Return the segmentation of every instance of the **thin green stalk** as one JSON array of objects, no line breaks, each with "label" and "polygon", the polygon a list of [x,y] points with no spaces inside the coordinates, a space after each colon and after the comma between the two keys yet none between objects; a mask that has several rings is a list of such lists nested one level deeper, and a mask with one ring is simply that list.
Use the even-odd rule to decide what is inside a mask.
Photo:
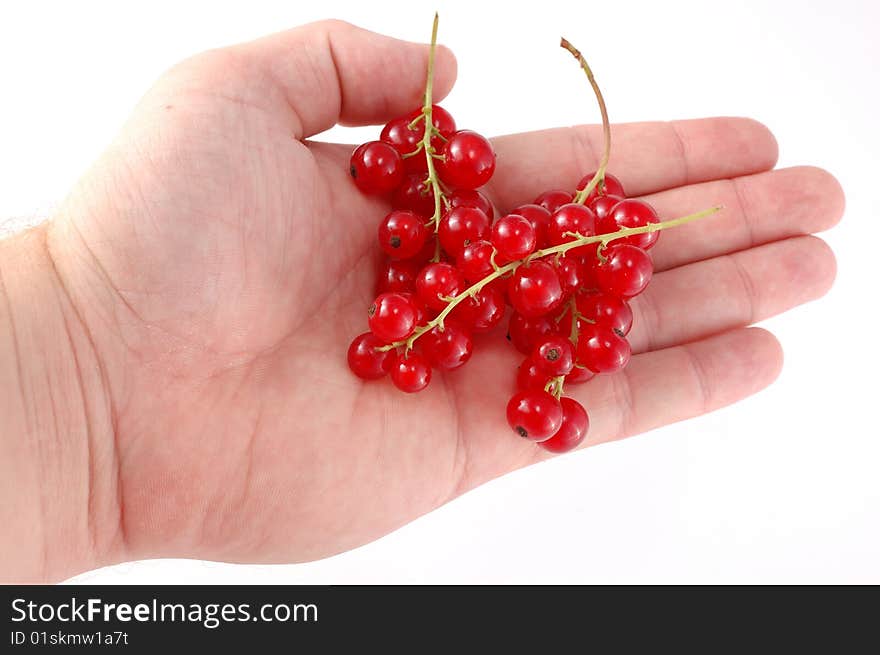
[{"label": "thin green stalk", "polygon": [[577,192],[573,201],[578,204],[584,204],[591,193],[599,184],[603,184],[608,163],[610,158],[611,140],[610,124],[604,98],[591,69],[580,51],[563,37],[560,45],[574,56],[586,74],[597,100],[602,118],[604,147],[600,162],[596,172],[590,182],[581,190]]}]

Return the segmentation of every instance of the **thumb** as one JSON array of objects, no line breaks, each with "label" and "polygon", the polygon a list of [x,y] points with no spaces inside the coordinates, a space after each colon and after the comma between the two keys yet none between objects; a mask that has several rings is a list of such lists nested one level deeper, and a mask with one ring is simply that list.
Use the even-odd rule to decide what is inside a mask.
[{"label": "thumb", "polygon": [[[429,46],[398,40],[359,28],[343,21],[329,20],[306,25],[234,47],[251,64],[277,84],[293,115],[297,138],[306,138],[340,123],[353,125],[381,123],[407,112],[421,104],[426,80]],[[456,59],[447,48],[438,45],[434,70],[434,98],[441,99],[451,90],[456,74]]]}]

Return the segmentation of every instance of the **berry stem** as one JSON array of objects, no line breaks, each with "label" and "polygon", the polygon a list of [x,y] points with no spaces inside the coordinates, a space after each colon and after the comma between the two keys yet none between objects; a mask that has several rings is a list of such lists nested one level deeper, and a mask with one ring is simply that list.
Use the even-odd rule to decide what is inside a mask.
[{"label": "berry stem", "polygon": [[563,394],[565,375],[561,375],[551,379],[545,386],[544,390],[554,396],[558,400]]},{"label": "berry stem", "polygon": [[435,235],[435,253],[431,261],[437,262],[440,258],[440,245],[439,240],[436,236],[439,230],[439,224],[445,195],[441,187],[434,163],[436,154],[432,142],[432,138],[438,132],[433,124],[432,108],[433,104],[433,78],[439,15],[435,12],[432,29],[432,35],[429,53],[426,84],[422,111],[424,127],[420,149],[425,153],[428,175],[425,183],[431,185],[434,201],[434,213],[428,224],[433,224]]},{"label": "berry stem", "polygon": [[574,248],[599,242],[603,247],[612,241],[634,235],[659,231],[678,226],[707,217],[721,210],[723,206],[716,206],[686,216],[633,228],[624,228],[612,233],[592,236],[581,236],[571,241],[555,246],[539,250],[522,259],[497,268],[491,273],[461,293],[449,300],[446,306],[435,318],[424,325],[417,328],[409,338],[392,343],[376,350],[385,351],[404,346],[409,350],[417,339],[437,326],[443,328],[444,320],[460,302],[479,293],[486,285],[503,276],[514,271],[520,266],[529,262],[563,253]]},{"label": "berry stem", "polygon": [[603,96],[590,67],[580,51],[566,39],[562,37],[560,45],[574,56],[586,74],[597,100],[602,117],[604,148],[600,163],[595,174],[589,183],[581,190],[576,193],[573,202],[583,205],[592,191],[599,185],[604,183],[605,172],[610,158],[611,140],[611,130],[607,110]]}]

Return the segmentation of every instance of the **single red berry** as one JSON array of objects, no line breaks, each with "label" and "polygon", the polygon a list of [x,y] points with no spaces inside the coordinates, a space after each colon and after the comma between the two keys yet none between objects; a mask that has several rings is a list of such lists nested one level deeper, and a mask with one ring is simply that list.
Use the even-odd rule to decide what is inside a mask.
[{"label": "single red berry", "polygon": [[609,246],[604,251],[605,261],[596,264],[595,269],[596,280],[601,289],[613,295],[626,299],[636,296],[646,288],[652,277],[653,271],[653,265],[650,257],[643,249],[627,244]]},{"label": "single red berry", "polygon": [[416,282],[417,296],[426,307],[439,311],[445,308],[448,303],[448,299],[457,295],[465,288],[463,279],[457,269],[450,264],[441,262],[427,264],[418,275]]},{"label": "single red berry", "polygon": [[[423,129],[409,127],[411,121],[410,117],[401,117],[391,121],[384,126],[380,136],[380,140],[394,147],[402,157],[405,170],[411,173],[426,173],[428,169],[425,152],[417,152],[423,136]],[[403,157],[411,153],[418,153],[411,156]]]},{"label": "single red berry", "polygon": [[592,371],[580,365],[575,365],[571,372],[565,376],[564,384],[579,384],[587,381],[593,378],[595,375]]},{"label": "single red berry", "polygon": [[433,190],[428,186],[424,184],[425,175],[421,173],[416,173],[405,176],[392,195],[391,202],[392,208],[411,211],[425,218],[433,216],[435,210]]},{"label": "single red berry", "polygon": [[[605,173],[603,182],[597,185],[586,199],[587,204],[592,203],[595,199],[604,195],[612,195],[624,198],[625,194],[622,184],[619,179],[609,173]],[[595,171],[583,177],[577,185],[577,190],[580,191],[586,187],[595,175]]]},{"label": "single red berry", "polygon": [[536,238],[536,249],[543,249],[549,245],[547,234],[551,218],[551,212],[541,205],[535,204],[524,204],[514,209],[511,213],[523,216],[530,222],[535,230]]},{"label": "single red berry", "polygon": [[408,259],[418,254],[423,248],[428,236],[428,232],[423,218],[410,211],[396,210],[388,214],[379,225],[378,232],[379,244],[386,254],[395,259]]},{"label": "single red berry", "polygon": [[508,287],[508,297],[515,310],[520,314],[527,317],[533,317],[545,315],[558,306],[562,299],[563,293],[561,284],[558,274],[551,264],[538,260],[526,265],[519,266],[514,273]]},{"label": "single red berry", "polygon": [[388,343],[404,339],[410,336],[417,324],[417,310],[412,301],[400,293],[383,293],[378,296],[368,311],[368,322],[371,332],[384,342]]},{"label": "single red berry", "polygon": [[564,190],[556,189],[542,193],[535,199],[533,204],[539,205],[552,214],[561,206],[573,202],[574,195]]},{"label": "single red berry", "polygon": [[397,388],[407,393],[412,393],[420,391],[427,387],[431,379],[432,370],[425,357],[418,352],[410,351],[404,355],[396,355],[390,365],[390,377]]},{"label": "single red berry", "polygon": [[396,292],[415,292],[415,281],[420,269],[419,264],[413,260],[388,260],[382,266],[378,276],[377,293]]},{"label": "single red berry", "polygon": [[447,195],[446,198],[451,208],[458,207],[472,207],[481,210],[486,214],[490,221],[494,219],[494,210],[492,205],[488,198],[479,191],[468,189],[456,189]]},{"label": "single red berry", "polygon": [[508,337],[518,351],[529,356],[538,342],[547,336],[558,334],[558,326],[553,319],[545,316],[537,317],[527,317],[518,313],[514,312],[510,320],[508,330]]},{"label": "single red berry", "polygon": [[466,245],[462,250],[461,254],[455,263],[466,281],[473,284],[481,280],[493,272],[492,259],[494,248],[490,242],[483,240],[479,240]]},{"label": "single red berry", "polygon": [[623,199],[622,197],[613,195],[607,195],[603,196],[600,196],[591,202],[589,206],[596,215],[597,223],[597,230],[601,231],[600,223],[610,212],[615,205]]},{"label": "single red berry", "polygon": [[[443,137],[448,138],[452,136],[456,129],[456,124],[451,114],[447,110],[436,104],[432,104],[432,124],[440,133]],[[411,111],[407,118],[411,121],[415,120],[422,112],[422,108]],[[424,128],[424,124],[420,122],[416,126],[416,130],[423,132]]]},{"label": "single red berry", "polygon": [[500,260],[496,262],[500,265],[521,259],[534,252],[537,243],[535,229],[530,221],[523,216],[515,214],[509,214],[498,219],[492,227],[491,236],[491,241],[498,253]]},{"label": "single red berry", "polygon": [[499,324],[505,315],[505,303],[504,294],[497,288],[490,284],[474,295],[463,300],[456,306],[451,315],[476,333],[489,331]]},{"label": "single red berry", "polygon": [[441,219],[438,232],[441,245],[448,254],[455,258],[460,258],[463,248],[471,243],[482,239],[490,230],[490,221],[488,217],[482,210],[471,207],[458,206],[451,209],[445,213]]},{"label": "single red berry", "polygon": [[561,282],[564,297],[568,297],[586,284],[588,277],[585,265],[578,256],[568,253],[553,261],[553,265],[556,270]]},{"label": "single red berry", "polygon": [[518,368],[516,377],[517,389],[521,391],[530,390],[543,390],[550,380],[550,377],[542,372],[538,363],[532,355],[523,361]]},{"label": "single red berry", "polygon": [[368,194],[384,194],[392,191],[400,184],[403,178],[403,161],[400,155],[394,147],[381,141],[372,141],[359,146],[353,153],[350,162],[350,173],[356,184],[361,191]]},{"label": "single red berry", "polygon": [[575,352],[573,344],[569,339],[562,336],[551,336],[546,338],[537,345],[531,356],[542,373],[550,377],[555,377],[569,374],[574,366],[575,358]]},{"label": "single red berry", "polygon": [[[615,204],[608,214],[597,225],[600,234],[609,234],[624,228],[633,228],[642,227],[650,223],[659,223],[659,218],[655,210],[649,204],[639,200],[631,199],[625,199]],[[656,243],[660,235],[659,231],[632,235],[610,242],[614,245],[625,243],[646,250],[650,248]]]},{"label": "single red berry", "polygon": [[389,356],[392,351],[383,351],[377,350],[386,344],[369,331],[356,337],[352,342],[348,350],[347,357],[349,368],[357,376],[366,380],[371,380],[383,377],[388,372]]},{"label": "single red berry", "polygon": [[620,297],[601,291],[579,294],[576,301],[577,311],[587,319],[610,328],[620,336],[626,336],[632,327],[633,319],[632,311],[628,303]]},{"label": "single red berry", "polygon": [[580,403],[569,397],[562,397],[560,401],[563,414],[562,423],[559,429],[553,437],[538,444],[545,450],[555,453],[563,453],[573,450],[582,443],[586,436],[589,428],[589,420],[587,412]]},{"label": "single red berry", "polygon": [[[585,236],[592,236],[596,235],[595,215],[588,207],[570,202],[558,208],[552,215],[548,230],[548,240],[551,245],[558,245],[569,242],[578,237],[569,236],[569,232]],[[597,244],[588,244],[567,252],[577,255],[592,255],[597,248]]]},{"label": "single red berry", "polygon": [[528,390],[516,393],[509,401],[507,407],[507,419],[509,424],[519,436],[532,441],[543,441],[553,436],[559,429],[562,423],[563,413],[559,400],[549,393],[542,390]]},{"label": "single red berry", "polygon": [[467,189],[475,189],[487,183],[495,170],[495,153],[489,141],[481,135],[475,132],[467,130],[461,130],[452,135],[443,147],[442,155],[443,159],[437,161],[437,170],[442,180],[455,187]]},{"label": "single red berry", "polygon": [[433,367],[445,370],[453,370],[465,364],[471,357],[473,350],[473,344],[470,334],[463,327],[448,322],[441,330],[439,325],[420,337],[424,354]]},{"label": "single red berry", "polygon": [[629,361],[631,354],[630,346],[627,340],[617,334],[611,329],[602,325],[584,324],[580,332],[577,349],[577,362],[595,373],[613,373],[623,369]]}]

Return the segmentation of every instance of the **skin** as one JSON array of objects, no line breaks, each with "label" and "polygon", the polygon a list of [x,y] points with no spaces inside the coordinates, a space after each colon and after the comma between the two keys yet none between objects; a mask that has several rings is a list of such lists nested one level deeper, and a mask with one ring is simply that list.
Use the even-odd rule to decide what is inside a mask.
[{"label": "skin", "polygon": [[[484,482],[550,456],[511,433],[503,418],[519,357],[498,333],[479,340],[473,360],[460,372],[436,375],[428,391],[409,397],[385,382],[363,383],[346,370],[345,347],[365,326],[379,259],[374,230],[388,203],[359,193],[346,173],[352,147],[308,140],[333,125],[381,123],[420,105],[428,47],[401,42],[337,22],[322,22],[192,58],[166,73],[145,96],[116,140],[80,182],[52,221],[0,243],[0,479],[0,580],[51,581],[106,564],[150,557],[186,557],[245,562],[293,562],[325,557],[373,540]],[[720,203],[726,210],[712,218],[664,233],[653,252],[657,273],[648,291],[634,301],[633,358],[626,371],[567,389],[591,414],[590,447],[719,408],[761,390],[777,376],[783,357],[774,336],[748,325],[823,295],[832,283],[836,266],[830,249],[811,233],[832,227],[843,213],[843,195],[832,175],[811,167],[774,170],[778,146],[766,127],[745,118],[616,125],[610,170],[624,181],[629,195],[646,197],[667,219]],[[496,138],[499,168],[487,191],[500,210],[529,200],[546,188],[569,187],[596,165],[602,131],[593,125]],[[435,94],[440,100],[452,87],[456,64],[449,50],[438,49]]]}]

